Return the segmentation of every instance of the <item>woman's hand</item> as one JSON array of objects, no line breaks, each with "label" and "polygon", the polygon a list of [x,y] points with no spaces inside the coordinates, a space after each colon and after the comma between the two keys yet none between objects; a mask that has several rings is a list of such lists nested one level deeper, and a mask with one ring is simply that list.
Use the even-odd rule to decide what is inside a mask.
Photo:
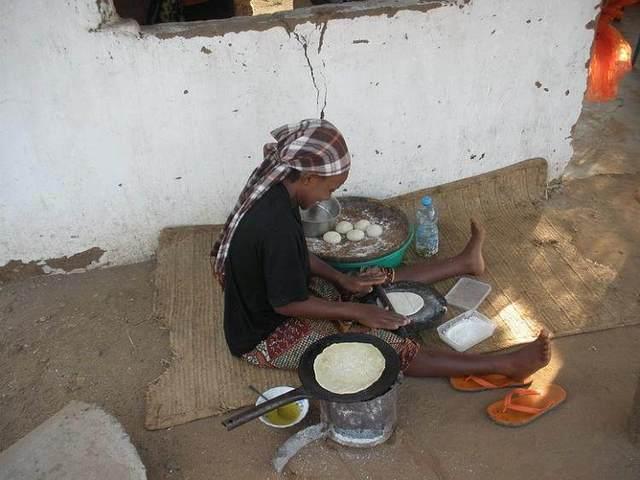
[{"label": "woman's hand", "polygon": [[342,302],[330,301],[311,296],[306,300],[292,303],[273,309],[278,313],[287,317],[300,317],[313,319],[330,320],[355,321],[365,326],[376,329],[382,329],[395,330],[410,323],[409,319],[396,313],[384,309],[376,305],[351,302]]},{"label": "woman's hand", "polygon": [[367,304],[352,304],[353,308],[353,319],[363,325],[376,329],[381,328],[379,329],[395,330],[410,323],[410,320],[403,316],[396,313],[381,308],[375,305]]},{"label": "woman's hand", "polygon": [[343,274],[338,278],[338,287],[344,292],[352,294],[365,294],[370,293],[375,285],[383,284],[386,278],[385,274],[381,270],[376,268],[377,269],[370,269],[355,276]]}]

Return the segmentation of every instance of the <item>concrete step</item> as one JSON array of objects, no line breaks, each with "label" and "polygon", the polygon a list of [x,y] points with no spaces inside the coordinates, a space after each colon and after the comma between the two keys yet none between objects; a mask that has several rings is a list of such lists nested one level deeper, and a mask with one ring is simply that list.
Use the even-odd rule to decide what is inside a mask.
[{"label": "concrete step", "polygon": [[72,401],[57,413],[10,447],[0,454],[0,480],[99,480],[146,480],[146,470],[128,436],[118,421],[97,406],[76,401]]}]

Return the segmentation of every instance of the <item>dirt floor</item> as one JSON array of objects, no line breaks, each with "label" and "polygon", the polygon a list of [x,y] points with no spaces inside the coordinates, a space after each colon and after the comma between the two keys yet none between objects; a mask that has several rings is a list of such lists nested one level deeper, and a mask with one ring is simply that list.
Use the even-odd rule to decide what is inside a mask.
[{"label": "dirt floor", "polygon": [[[5,284],[0,287],[0,450],[5,449],[73,399],[96,403],[119,419],[137,447],[151,479],[277,478],[270,465],[271,455],[293,431],[270,429],[256,421],[230,432],[225,431],[216,417],[160,431],[146,431],[143,426],[144,393],[146,385],[160,374],[169,362],[168,335],[152,317],[153,283],[153,262],[73,275],[38,277]],[[552,363],[536,376],[536,382],[554,381],[565,387],[570,396],[563,406],[524,429],[508,429],[492,424],[483,409],[501,395],[496,392],[464,394],[453,391],[444,379],[407,380],[400,386],[399,425],[390,442],[371,450],[346,449],[327,442],[309,446],[291,461],[283,478],[432,479],[610,479],[640,479],[640,446],[632,446],[625,431],[640,370],[640,327],[629,327],[554,340]],[[640,142],[637,124],[640,114],[640,72],[636,69],[624,82],[620,101],[603,105],[587,105],[575,130],[576,155],[564,183],[550,192],[549,206],[565,213],[565,220],[573,229],[575,246],[592,261],[607,265],[619,272],[611,287],[635,290],[640,307],[640,286],[636,273],[640,268],[640,176],[637,160],[640,156]],[[317,407],[304,424],[317,422]]]}]

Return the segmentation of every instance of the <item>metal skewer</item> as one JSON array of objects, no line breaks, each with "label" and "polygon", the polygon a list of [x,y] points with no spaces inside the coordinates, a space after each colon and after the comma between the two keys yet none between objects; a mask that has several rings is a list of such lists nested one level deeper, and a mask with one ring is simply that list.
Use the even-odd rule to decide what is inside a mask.
[{"label": "metal skewer", "polygon": [[269,399],[264,396],[259,390],[252,385],[248,385],[248,386],[252,391],[260,396],[263,400],[268,401]]},{"label": "metal skewer", "polygon": [[[261,393],[257,388],[250,384],[247,386],[254,392],[259,395],[262,399],[266,401],[270,400]],[[274,410],[280,414],[281,413],[280,410],[282,407],[278,407]]]}]

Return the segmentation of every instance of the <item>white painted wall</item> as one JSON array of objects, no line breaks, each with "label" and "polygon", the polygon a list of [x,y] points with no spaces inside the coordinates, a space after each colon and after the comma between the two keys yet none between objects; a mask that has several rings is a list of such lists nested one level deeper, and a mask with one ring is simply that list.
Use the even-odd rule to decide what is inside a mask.
[{"label": "white painted wall", "polygon": [[106,251],[99,264],[120,264],[143,260],[153,254],[160,229],[168,225],[222,223],[246,177],[261,159],[262,144],[270,139],[268,131],[281,124],[319,115],[326,94],[326,116],[344,131],[356,163],[346,187],[349,193],[383,197],[464,178],[538,156],[548,159],[552,178],[558,176],[571,157],[570,131],[579,114],[585,85],[585,67],[594,31],[584,27],[598,13],[595,0],[475,0],[466,6],[447,5],[424,12],[404,10],[391,17],[384,15],[328,20],[321,53],[317,53],[321,28],[312,23],[299,24],[294,31],[306,42],[319,93],[314,86],[301,43],[281,27],[209,37],[159,39],[155,36],[93,31],[101,21],[96,0],[7,0],[0,21],[0,266],[13,259],[25,262],[69,255],[97,246]]}]

